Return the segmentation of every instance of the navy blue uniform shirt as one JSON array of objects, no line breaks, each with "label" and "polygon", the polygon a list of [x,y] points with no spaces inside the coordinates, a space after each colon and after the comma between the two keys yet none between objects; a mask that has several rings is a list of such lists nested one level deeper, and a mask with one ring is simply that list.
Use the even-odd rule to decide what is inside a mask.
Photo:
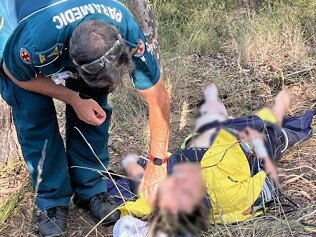
[{"label": "navy blue uniform shirt", "polygon": [[145,35],[137,22],[130,12],[119,1],[111,0],[66,0],[58,1],[54,0],[34,1],[34,5],[28,1],[16,0],[16,9],[19,20],[19,24],[9,39],[6,45],[3,58],[8,69],[17,80],[23,81],[27,81],[41,74],[49,76],[62,71],[66,68],[76,68],[69,56],[68,45],[69,40],[75,27],[85,20],[96,20],[110,24],[116,27],[129,47],[131,52],[138,52],[132,56],[136,68],[132,74],[132,76],[135,87],[141,90],[148,89],[157,83],[160,77],[160,69],[157,61],[151,49],[151,46],[147,44]]}]

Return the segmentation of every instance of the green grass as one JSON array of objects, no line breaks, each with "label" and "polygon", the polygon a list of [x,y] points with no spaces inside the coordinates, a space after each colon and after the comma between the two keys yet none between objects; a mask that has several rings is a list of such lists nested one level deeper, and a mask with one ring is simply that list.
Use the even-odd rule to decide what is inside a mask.
[{"label": "green grass", "polygon": [[17,207],[18,203],[22,200],[24,191],[25,191],[24,188],[19,189],[19,190],[8,197],[5,199],[7,200],[0,204],[0,225],[4,224],[5,222],[10,216],[16,207]]},{"label": "green grass", "polygon": [[316,4],[314,0],[291,1],[263,1],[259,12],[255,15],[251,14],[248,9],[240,9],[235,7],[234,1],[202,0],[195,1],[191,0],[178,1],[180,0],[156,1],[152,0],[153,4],[158,14],[159,22],[160,42],[163,53],[168,56],[173,55],[185,55],[189,53],[205,53],[223,51],[233,52],[239,55],[240,65],[245,66],[255,61],[259,64],[272,60],[276,61],[277,66],[286,66],[280,62],[286,56],[286,61],[295,64],[300,63],[300,60],[308,57],[310,43],[314,43],[316,38]]},{"label": "green grass", "polygon": [[[293,78],[283,78],[288,74],[310,68],[315,64],[313,49],[316,41],[316,26],[312,20],[316,21],[316,3],[312,0],[286,1],[262,1],[261,7],[258,13],[254,15],[247,9],[237,9],[234,0],[151,0],[152,5],[156,12],[159,20],[159,39],[165,78],[172,97],[172,123],[176,124],[179,120],[184,119],[181,123],[190,124],[189,119],[183,116],[184,111],[188,112],[187,117],[193,113],[196,104],[201,98],[201,91],[204,85],[214,82],[218,85],[223,94],[228,95],[226,101],[233,115],[246,114],[256,109],[270,99],[273,93],[282,87],[284,83],[293,84]],[[127,86],[111,96],[114,107],[114,116],[112,128],[115,139],[120,134],[128,134],[128,138],[133,140],[133,149],[140,151],[146,151],[149,139],[147,123],[147,109],[145,103],[139,96],[131,84],[127,82]],[[175,146],[180,139],[179,132],[189,132],[188,128],[181,129],[172,124],[171,147]],[[269,97],[265,94],[258,98],[254,94],[262,89],[268,92]],[[122,150],[117,143],[113,142],[114,150]],[[271,88],[259,83],[262,79],[266,81]],[[222,58],[213,59],[216,54],[222,55]],[[237,94],[245,88],[247,93]],[[233,107],[241,102],[242,107]],[[226,69],[221,68],[227,63]],[[243,71],[250,69],[250,73]],[[218,65],[215,69],[213,64]],[[236,77],[235,81],[232,77]]]}]

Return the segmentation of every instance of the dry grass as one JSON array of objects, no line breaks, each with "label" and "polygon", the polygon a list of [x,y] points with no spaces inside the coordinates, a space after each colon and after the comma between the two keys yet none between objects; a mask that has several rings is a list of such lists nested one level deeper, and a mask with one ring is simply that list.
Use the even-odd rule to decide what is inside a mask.
[{"label": "dry grass", "polygon": [[[263,105],[270,102],[272,97],[283,84],[269,85],[266,80],[262,79],[258,71],[250,75],[245,72],[239,72],[236,66],[237,57],[220,53],[208,55],[189,55],[181,60],[170,59],[164,63],[174,67],[165,67],[166,79],[172,95],[172,108],[171,139],[170,150],[177,148],[183,139],[191,130],[190,125],[196,105],[201,100],[201,91],[206,84],[214,82],[218,85],[222,98],[230,113],[235,116],[252,113]],[[285,220],[265,217],[237,226],[213,226],[207,236],[251,236],[255,234],[259,236],[290,236],[290,228],[294,236],[311,236],[312,229],[307,229],[298,220],[314,210],[316,206],[315,195],[316,173],[314,148],[316,144],[316,138],[313,139],[287,153],[280,163],[280,173],[284,190],[297,202],[303,207]],[[117,166],[123,153],[132,150],[136,150],[141,153],[146,153],[148,137],[148,130],[146,125],[147,117],[147,111],[145,105],[135,92],[133,88],[129,86],[124,88],[118,93],[112,96],[112,103],[115,107],[111,132],[112,136],[110,145],[113,165]],[[292,107],[291,114],[303,112],[315,105],[316,99],[316,82],[312,78],[315,72],[311,71],[311,75],[301,78],[288,78],[284,80],[285,86],[295,93],[295,99]],[[25,236],[28,230],[35,230],[33,225],[30,221],[33,194],[29,191],[25,196],[15,213],[3,227],[4,236],[10,233],[14,236]],[[70,217],[69,236],[84,236],[93,226],[86,213],[72,207]],[[94,236],[109,236],[110,230],[99,227],[98,232],[94,232]],[[15,227],[18,223],[22,223],[19,228]],[[172,71],[171,68],[178,68]]]},{"label": "dry grass", "polygon": [[28,183],[28,176],[25,169],[24,163],[19,158],[15,161],[9,162],[6,166],[1,168],[0,175],[0,225],[4,223],[4,222],[11,214],[13,210],[19,202],[23,196],[23,194]]},{"label": "dry grass", "polygon": [[[314,48],[316,42],[315,25],[311,22],[316,22],[315,9],[316,4],[309,0],[296,1],[308,5],[303,14],[295,13],[300,7],[283,5],[271,11],[271,15],[264,11],[255,16],[251,16],[246,12],[234,12],[231,5],[224,7],[221,1],[187,0],[183,1],[173,0],[165,1],[157,0],[153,2],[160,17],[160,30],[165,79],[172,98],[172,106],[170,151],[174,151],[192,130],[191,125],[196,106],[201,99],[204,86],[213,82],[218,86],[221,98],[232,116],[249,115],[261,107],[270,103],[274,95],[285,86],[294,93],[294,100],[290,114],[302,113],[316,105],[316,90]],[[212,226],[206,236],[311,236],[315,235],[316,205],[316,177],[315,154],[316,140],[315,136],[311,140],[294,148],[285,155],[279,163],[282,188],[301,208],[285,218],[276,217],[271,214],[239,225],[225,226]],[[127,152],[136,151],[140,154],[146,154],[148,146],[149,134],[147,123],[148,114],[146,105],[128,81],[127,86],[111,96],[111,103],[114,109],[111,131],[110,149],[111,155],[111,167],[118,169],[121,156]],[[9,220],[0,227],[0,236],[26,236],[31,233],[35,233],[34,223],[30,222],[32,214],[33,195],[28,185],[23,199]],[[85,212],[72,207],[69,218],[69,236],[85,236],[94,226]],[[26,171],[24,167],[16,177],[16,171],[10,172],[12,192],[17,191],[17,184],[26,182]],[[111,236],[111,230],[98,227],[93,236]],[[5,179],[1,179],[0,193],[7,190]]]}]

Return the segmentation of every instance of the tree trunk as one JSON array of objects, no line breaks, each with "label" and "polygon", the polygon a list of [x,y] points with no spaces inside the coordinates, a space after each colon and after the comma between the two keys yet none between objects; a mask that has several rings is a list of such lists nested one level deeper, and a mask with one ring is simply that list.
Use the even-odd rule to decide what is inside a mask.
[{"label": "tree trunk", "polygon": [[126,0],[126,4],[129,9],[139,23],[147,39],[148,44],[149,44],[153,51],[158,61],[160,61],[160,58],[158,42],[158,25],[155,14],[154,13],[150,5],[149,0]]},{"label": "tree trunk", "polygon": [[15,126],[14,128],[11,109],[1,97],[0,98],[0,130],[1,128],[0,137],[0,167],[15,159],[19,156],[20,152],[19,151],[19,146],[16,137]]}]

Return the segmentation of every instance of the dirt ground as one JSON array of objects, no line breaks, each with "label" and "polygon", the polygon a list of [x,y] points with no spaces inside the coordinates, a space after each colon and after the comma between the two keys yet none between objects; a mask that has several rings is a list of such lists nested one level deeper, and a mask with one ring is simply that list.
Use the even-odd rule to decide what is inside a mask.
[{"label": "dirt ground", "polygon": [[[251,68],[240,71],[236,65],[236,56],[222,53],[209,55],[190,55],[179,63],[176,57],[167,59],[165,63],[174,66],[165,68],[166,81],[172,96],[172,113],[170,147],[170,152],[178,147],[183,139],[190,133],[193,116],[196,106],[202,98],[202,90],[205,85],[214,81],[218,87],[223,101],[231,116],[249,115],[266,104],[270,103],[272,98],[283,86],[293,92],[294,98],[290,114],[298,114],[315,107],[316,101],[316,73],[314,69],[310,69],[297,73],[293,68],[283,74],[288,76],[281,76],[267,65],[263,65],[258,69]],[[212,226],[206,236],[316,236],[316,137],[314,136],[311,140],[288,151],[278,164],[283,192],[295,202],[300,205],[299,209],[289,214],[281,216],[270,214],[253,221],[233,226]],[[146,107],[131,86],[127,86],[111,97],[114,110],[110,144],[111,156],[111,168],[119,170],[119,162],[123,154],[129,151],[135,151],[145,155],[148,141],[147,116]],[[14,212],[6,222],[0,226],[0,236],[35,236],[36,232],[35,224],[31,217],[33,210],[33,196],[25,167],[23,165],[10,171],[7,180],[1,179],[1,192],[6,189],[10,195],[21,190]],[[72,206],[69,218],[68,236],[85,236],[95,226],[85,212]],[[99,227],[88,236],[111,236],[111,228]],[[277,213],[282,214],[283,210],[277,210]],[[316,128],[315,120],[312,127]],[[62,112],[59,117],[63,118]]]}]

